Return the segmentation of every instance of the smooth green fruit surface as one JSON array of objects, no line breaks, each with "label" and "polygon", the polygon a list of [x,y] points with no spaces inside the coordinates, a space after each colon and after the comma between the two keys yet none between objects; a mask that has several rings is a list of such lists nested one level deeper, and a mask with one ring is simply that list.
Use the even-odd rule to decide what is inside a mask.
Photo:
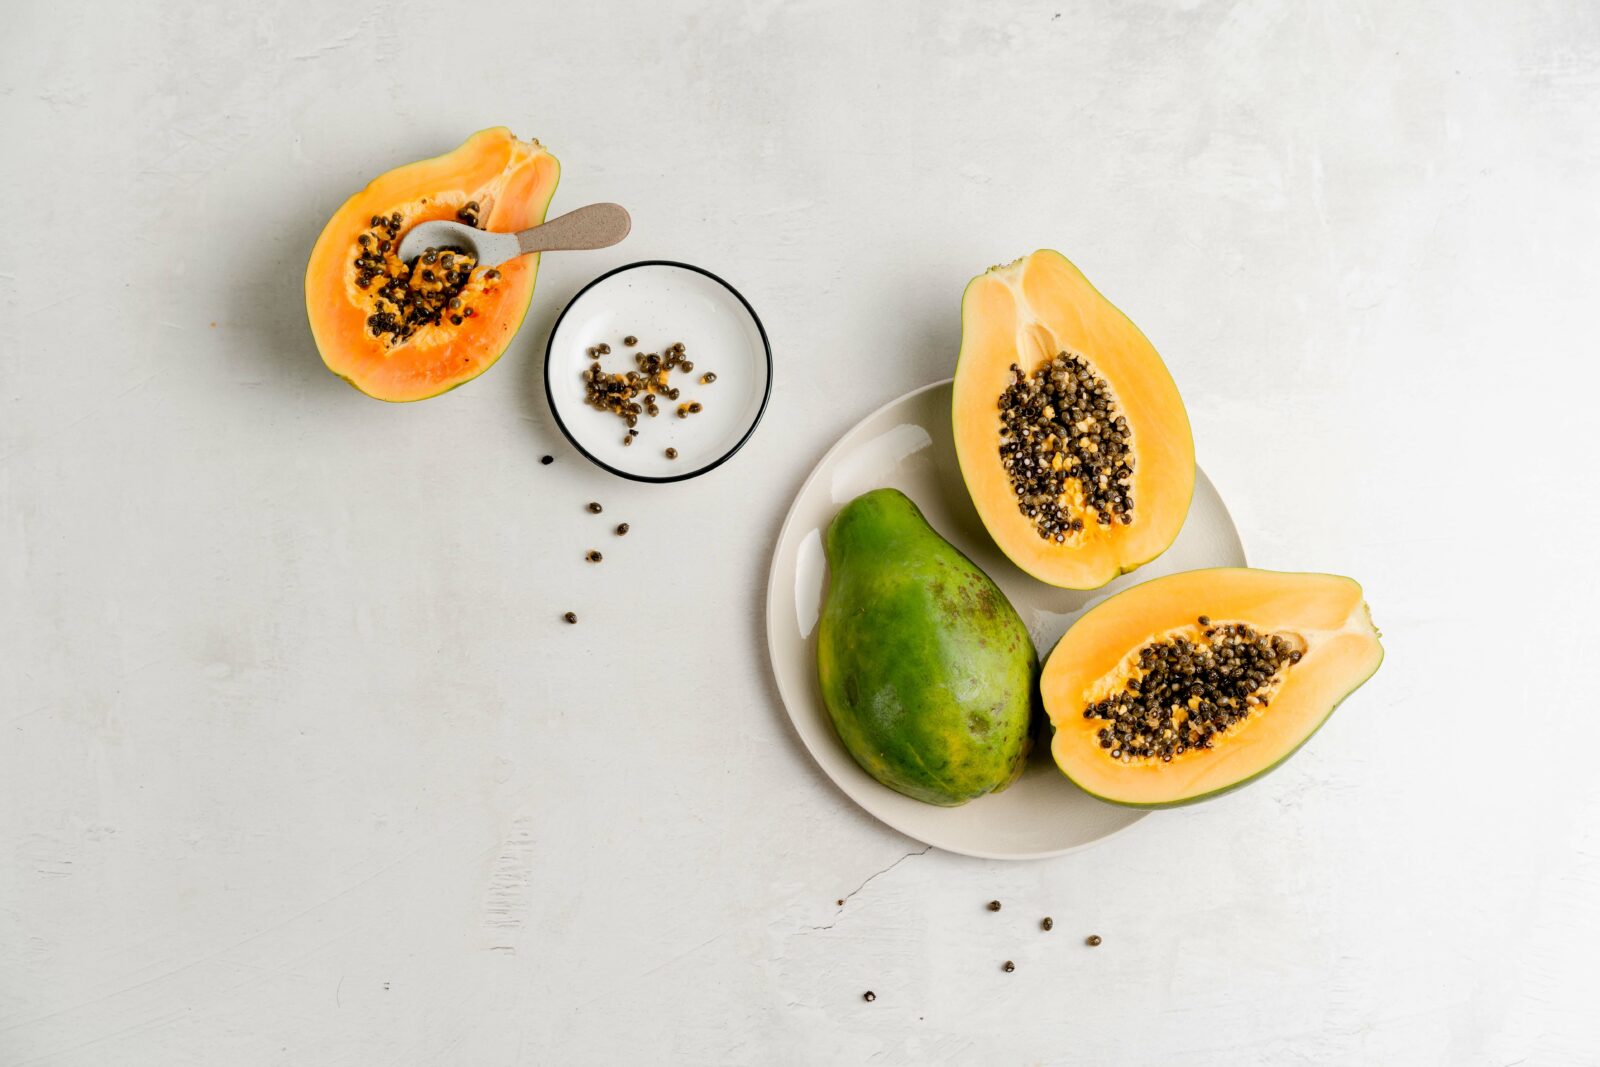
[{"label": "smooth green fruit surface", "polygon": [[824,543],[831,576],[819,627],[818,662],[821,691],[835,729],[854,759],[879,782],[926,803],[951,806],[1006,788],[1021,773],[1029,747],[1031,719],[1037,704],[1038,655],[1020,617],[994,582],[928,524],[914,503],[897,490],[879,488],[847,503],[828,528]]}]

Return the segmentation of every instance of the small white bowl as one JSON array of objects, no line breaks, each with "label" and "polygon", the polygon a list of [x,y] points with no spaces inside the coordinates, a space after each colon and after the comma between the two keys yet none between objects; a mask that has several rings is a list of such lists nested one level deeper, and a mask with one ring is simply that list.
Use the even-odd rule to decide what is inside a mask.
[{"label": "small white bowl", "polygon": [[[680,262],[652,260],[623,265],[596,278],[576,294],[559,316],[548,343],[545,365],[546,396],[560,429],[574,447],[597,465],[621,477],[648,482],[680,481],[702,474],[726,462],[752,435],[763,414],[771,393],[772,363],[770,344],[758,316],[743,296],[723,279],[701,268]],[[598,361],[609,374],[636,370],[635,353],[663,353],[673,342],[683,342],[693,372],[672,374],[671,383],[682,393],[676,402],[659,396],[660,416],[639,415],[632,445],[622,444],[628,428],[621,417],[586,404],[583,374],[593,362],[586,351],[605,342],[612,349]],[[701,401],[702,412],[679,419],[678,404]],[[624,335],[638,336],[637,347],[624,347]],[[712,384],[701,384],[701,376],[711,371],[716,377]],[[664,455],[668,447],[678,450],[675,460]]]}]

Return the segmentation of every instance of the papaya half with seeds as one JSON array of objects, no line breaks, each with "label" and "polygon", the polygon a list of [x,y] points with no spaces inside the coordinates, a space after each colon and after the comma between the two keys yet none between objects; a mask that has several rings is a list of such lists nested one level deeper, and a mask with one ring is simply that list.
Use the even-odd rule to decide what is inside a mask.
[{"label": "papaya half with seeds", "polygon": [[319,353],[329,369],[366,394],[387,401],[414,401],[436,396],[480,375],[502,355],[520,326],[531,303],[539,256],[526,255],[486,269],[458,250],[444,249],[406,263],[396,255],[406,232],[419,223],[443,218],[497,231],[517,231],[542,223],[559,177],[559,162],[537,141],[520,141],[502,127],[479,131],[450,153],[390,170],[348,199],[327,223],[312,251],[305,280],[307,314]]},{"label": "papaya half with seeds", "polygon": [[1359,584],[1335,575],[1220,568],[1174,574],[1143,583],[1107,599],[1076,621],[1049,656],[1041,676],[1041,697],[1052,728],[1051,753],[1060,770],[1087,793],[1119,805],[1152,809],[1189,804],[1230,792],[1279,766],[1309,739],[1345,698],[1376,673],[1384,654]]},{"label": "papaya half with seeds", "polygon": [[1150,341],[1060,253],[1042,249],[1009,265],[993,268],[969,282],[963,297],[961,346],[954,380],[952,417],[956,451],[963,478],[981,520],[1001,550],[1024,572],[1057,587],[1092,590],[1156,557],[1172,544],[1184,524],[1195,482],[1194,448],[1188,416],[1174,381]]}]

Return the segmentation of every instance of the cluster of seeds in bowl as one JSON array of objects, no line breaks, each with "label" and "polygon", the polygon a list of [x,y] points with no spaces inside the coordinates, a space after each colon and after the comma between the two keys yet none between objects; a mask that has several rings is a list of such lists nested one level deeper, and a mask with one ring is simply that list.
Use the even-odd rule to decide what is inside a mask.
[{"label": "cluster of seeds in bowl", "polygon": [[1064,351],[1039,367],[1030,378],[1016,363],[1011,366],[1012,380],[999,397],[1001,424],[999,453],[1022,512],[1033,524],[1040,537],[1060,544],[1083,532],[1087,523],[1108,527],[1113,523],[1132,524],[1135,506],[1131,490],[1134,463],[1129,426],[1108,384],[1083,357]]},{"label": "cluster of seeds in bowl", "polygon": [[[606,372],[599,361],[613,350],[607,342],[588,347],[586,354],[593,361],[582,374],[585,385],[585,400],[590,406],[616,414],[624,420],[628,428],[622,444],[630,446],[638,435],[637,423],[641,416],[656,417],[661,413],[660,400],[679,401],[681,388],[670,383],[673,372],[688,374],[694,370],[694,364],[687,357],[686,345],[676,341],[661,353],[634,352],[636,369],[620,373]],[[700,401],[691,399],[677,405],[677,416],[684,419],[705,409]],[[706,372],[699,378],[702,385],[716,382],[715,373]],[[638,343],[637,337],[629,335],[622,340],[625,347],[634,348]],[[676,449],[667,449],[668,458],[676,458]]]},{"label": "cluster of seeds in bowl", "polygon": [[[406,341],[425,326],[459,326],[478,313],[467,290],[477,262],[473,256],[456,248],[429,248],[409,263],[398,258],[399,236],[404,223],[403,213],[396,211],[386,216],[372,215],[369,227],[356,237],[354,265],[356,286],[366,297],[368,331],[392,345]],[[457,219],[477,226],[478,204],[471,200],[457,212]],[[492,291],[501,276],[497,269],[489,269],[482,274],[484,292]]]},{"label": "cluster of seeds in bowl", "polygon": [[1137,651],[1136,670],[1120,691],[1085,706],[1083,717],[1106,722],[1096,735],[1101,749],[1116,760],[1155,759],[1166,761],[1191,749],[1212,749],[1216,737],[1266,708],[1289,668],[1301,660],[1300,639],[1290,634],[1262,634],[1246,623],[1216,623],[1202,614],[1188,636],[1178,633],[1145,644]]}]

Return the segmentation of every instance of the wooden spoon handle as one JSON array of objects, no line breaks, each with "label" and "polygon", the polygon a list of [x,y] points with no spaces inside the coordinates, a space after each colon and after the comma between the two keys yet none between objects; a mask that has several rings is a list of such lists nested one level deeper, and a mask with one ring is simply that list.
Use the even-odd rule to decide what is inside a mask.
[{"label": "wooden spoon handle", "polygon": [[631,230],[631,220],[627,211],[616,203],[597,203],[576,209],[540,225],[518,232],[516,236],[521,254],[551,251],[595,249],[611,246],[623,240]]}]

